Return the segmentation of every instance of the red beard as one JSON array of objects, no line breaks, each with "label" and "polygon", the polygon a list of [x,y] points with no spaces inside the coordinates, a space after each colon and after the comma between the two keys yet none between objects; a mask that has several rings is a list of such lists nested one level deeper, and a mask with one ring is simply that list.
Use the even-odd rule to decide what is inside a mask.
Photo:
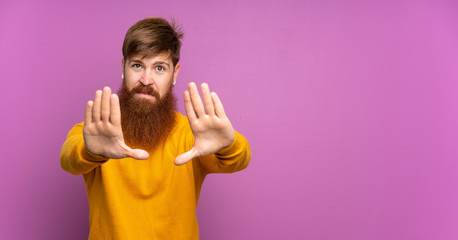
[{"label": "red beard", "polygon": [[[176,121],[176,99],[173,93],[173,87],[171,84],[165,95],[161,98],[157,92],[149,86],[140,85],[129,91],[123,81],[122,86],[118,92],[120,102],[121,118],[121,122],[124,139],[128,146],[134,148],[140,148],[150,152],[157,146],[159,142],[164,141],[174,126]],[[148,99],[144,99],[135,97],[135,93],[142,93],[154,96],[155,100],[154,102]]]}]

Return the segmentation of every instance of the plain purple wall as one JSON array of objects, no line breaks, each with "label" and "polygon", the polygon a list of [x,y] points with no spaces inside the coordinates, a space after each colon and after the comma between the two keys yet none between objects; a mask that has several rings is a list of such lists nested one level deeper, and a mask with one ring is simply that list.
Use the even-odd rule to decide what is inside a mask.
[{"label": "plain purple wall", "polygon": [[179,79],[175,90],[183,113],[182,92],[189,81],[208,82],[212,90],[218,92],[233,124],[250,142],[253,155],[249,169],[230,175],[210,175],[204,184],[198,209],[201,239],[316,239],[320,240],[353,239],[458,239],[458,1],[244,1],[95,1],[67,3],[63,1],[24,1],[2,0],[0,4],[0,69],[2,85],[0,89],[0,146],[2,157],[0,164],[0,239],[85,239],[88,233],[88,205],[82,177],[69,174],[60,169],[59,150],[70,128],[83,120],[85,102],[93,98],[94,92],[107,85],[117,89],[121,81],[121,44],[126,31],[134,22],[149,16],[174,17],[182,24],[185,34]]}]

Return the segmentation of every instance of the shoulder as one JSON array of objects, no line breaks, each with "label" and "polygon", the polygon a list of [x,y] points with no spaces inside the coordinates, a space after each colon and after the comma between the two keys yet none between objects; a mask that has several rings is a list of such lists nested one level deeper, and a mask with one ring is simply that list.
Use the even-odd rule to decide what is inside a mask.
[{"label": "shoulder", "polygon": [[186,146],[187,147],[190,143],[192,148],[193,140],[193,135],[188,120],[188,118],[182,114],[178,112],[176,112],[176,123],[174,127],[170,133],[167,140],[168,141],[177,145]]},{"label": "shoulder", "polygon": [[191,132],[191,129],[188,120],[188,118],[182,114],[178,112],[176,112],[176,119],[175,117],[176,123],[174,127],[171,132],[171,135],[185,135],[189,132]]},{"label": "shoulder", "polygon": [[84,122],[80,122],[82,123],[75,124],[70,131],[67,137],[73,135],[81,135],[83,131]]},{"label": "shoulder", "polygon": [[187,117],[179,112],[175,112],[176,116],[178,121],[183,121],[183,120],[187,121],[188,120]]},{"label": "shoulder", "polygon": [[188,118],[182,114],[178,112],[176,112],[176,124],[175,128],[177,129],[190,128],[188,120]]}]

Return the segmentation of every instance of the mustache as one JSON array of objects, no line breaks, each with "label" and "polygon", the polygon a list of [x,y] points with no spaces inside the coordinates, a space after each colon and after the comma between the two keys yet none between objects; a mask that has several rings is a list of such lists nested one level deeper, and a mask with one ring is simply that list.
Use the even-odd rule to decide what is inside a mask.
[{"label": "mustache", "polygon": [[152,87],[143,85],[139,85],[131,90],[131,94],[140,93],[150,95],[156,98],[157,100],[160,97],[158,92],[153,89]]}]

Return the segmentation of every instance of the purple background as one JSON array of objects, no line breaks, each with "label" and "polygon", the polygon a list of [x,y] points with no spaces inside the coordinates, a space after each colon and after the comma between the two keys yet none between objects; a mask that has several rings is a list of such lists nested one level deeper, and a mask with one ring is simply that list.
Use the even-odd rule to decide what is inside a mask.
[{"label": "purple background", "polygon": [[175,90],[183,113],[182,92],[189,81],[208,82],[212,90],[218,92],[236,129],[247,137],[252,147],[252,161],[248,169],[232,175],[210,175],[204,185],[198,209],[201,239],[353,239],[458,239],[458,1],[448,1],[255,1],[96,1],[65,3],[61,1],[4,1],[0,2],[0,67],[2,85],[0,89],[0,146],[2,157],[0,164],[0,239],[85,239],[88,233],[88,205],[82,177],[68,174],[59,168],[59,150],[70,128],[83,119],[85,102],[93,98],[95,91],[107,85],[118,90],[121,80],[121,47],[124,34],[133,23],[147,16],[175,17],[182,24],[185,34],[179,79]]}]

